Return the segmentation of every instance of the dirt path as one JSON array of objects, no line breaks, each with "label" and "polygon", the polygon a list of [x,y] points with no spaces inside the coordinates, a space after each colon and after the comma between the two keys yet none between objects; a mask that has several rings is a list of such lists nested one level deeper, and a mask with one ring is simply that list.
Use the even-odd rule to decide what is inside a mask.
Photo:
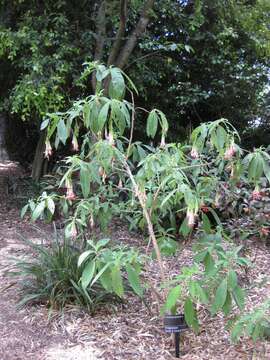
[{"label": "dirt path", "polygon": [[[0,354],[0,360],[95,360],[99,359],[110,360],[153,360],[166,360],[173,359],[173,345],[169,337],[163,333],[161,318],[156,311],[156,298],[149,293],[147,300],[152,313],[148,311],[142,302],[136,298],[129,298],[126,303],[115,307],[111,304],[109,310],[102,309],[94,318],[80,310],[73,307],[67,308],[63,314],[53,313],[49,322],[48,318],[48,309],[44,306],[30,306],[17,310],[18,295],[16,285],[11,286],[14,280],[6,276],[6,272],[12,268],[12,262],[11,257],[19,258],[26,255],[28,250],[21,242],[20,235],[28,238],[37,242],[41,242],[40,233],[36,232],[27,220],[21,220],[19,216],[19,208],[9,194],[5,184],[7,176],[16,176],[21,173],[17,166],[0,164],[0,196]],[[202,323],[200,334],[196,336],[190,331],[182,335],[182,359],[193,360],[237,360],[241,359],[250,360],[270,360],[270,342],[259,342],[255,344],[245,340],[236,345],[231,344],[229,340],[229,332],[224,329],[225,321],[222,315],[212,319],[203,311],[200,316]],[[250,246],[250,257],[255,261],[249,275],[251,281],[258,281],[269,274],[270,251],[262,245],[252,242]],[[176,274],[183,265],[189,265],[191,261],[191,248],[187,246],[180,250],[177,256],[164,260],[166,268],[170,274]],[[258,303],[270,293],[269,285],[264,288],[254,288],[250,293],[247,306],[251,308]],[[145,251],[144,241],[136,236],[132,237],[120,228],[115,230],[113,234],[117,239],[129,242]],[[148,275],[153,283],[159,284],[159,279],[157,265],[153,261],[148,263]]]},{"label": "dirt path", "polygon": [[[34,230],[29,221],[21,220],[19,216],[20,211],[12,197],[8,192],[8,189],[11,177],[20,176],[22,171],[17,165],[10,162],[0,163],[0,264],[0,360],[41,360],[46,359],[50,360],[71,359],[89,359],[96,359],[94,348],[88,347],[87,351],[68,334],[66,328],[61,325],[61,319],[49,322],[47,309],[41,306],[37,307],[31,307],[20,309],[17,308],[18,296],[16,287],[13,279],[5,274],[12,268],[13,258],[18,259],[27,254],[27,250],[21,240],[21,235],[36,242],[40,242],[39,234]],[[65,352],[61,349],[69,348],[72,344],[72,351]]]}]

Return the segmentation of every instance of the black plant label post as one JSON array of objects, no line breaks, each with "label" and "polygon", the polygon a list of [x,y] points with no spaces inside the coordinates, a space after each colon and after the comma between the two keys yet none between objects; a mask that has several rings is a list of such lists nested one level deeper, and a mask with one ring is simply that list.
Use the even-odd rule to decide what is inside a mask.
[{"label": "black plant label post", "polygon": [[183,314],[179,314],[177,315],[166,315],[164,318],[164,326],[165,332],[170,333],[174,333],[175,335],[175,354],[176,358],[180,358],[180,333],[188,329],[188,327],[185,321],[184,316]]}]

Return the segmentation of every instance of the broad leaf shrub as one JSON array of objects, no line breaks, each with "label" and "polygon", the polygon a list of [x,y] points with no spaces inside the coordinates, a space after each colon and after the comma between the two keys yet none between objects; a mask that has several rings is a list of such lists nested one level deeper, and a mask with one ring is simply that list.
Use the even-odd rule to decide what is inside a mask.
[{"label": "broad leaf shrub", "polygon": [[238,342],[241,338],[246,337],[250,337],[254,342],[260,338],[269,339],[270,335],[270,312],[269,314],[270,306],[270,299],[266,299],[261,305],[256,307],[250,312],[237,317],[237,318],[232,320],[229,325],[229,328],[231,328],[231,338],[233,342]]},{"label": "broad leaf shrub", "polygon": [[[166,286],[170,288],[166,302],[162,311],[169,311],[175,313],[178,307],[182,306],[187,324],[196,331],[200,330],[197,315],[197,304],[202,305],[208,309],[213,317],[221,310],[225,316],[229,315],[232,310],[234,305],[243,311],[245,302],[245,292],[239,284],[238,277],[238,272],[250,265],[248,260],[238,255],[242,247],[236,247],[231,244],[226,250],[222,242],[222,237],[221,232],[213,234],[204,234],[201,238],[196,246],[194,258],[194,264],[191,268],[183,267],[180,274],[174,277]],[[198,265],[203,264],[203,269]]]},{"label": "broad leaf shrub", "polygon": [[[40,218],[51,219],[57,209],[65,218],[65,237],[74,241],[83,238],[98,225],[105,229],[110,223],[113,217],[119,216],[129,221],[131,228],[147,230],[159,265],[161,281],[169,291],[164,311],[176,312],[179,301],[184,305],[184,311],[187,323],[198,331],[197,315],[194,304],[201,303],[208,307],[213,315],[220,311],[228,315],[235,304],[241,311],[244,306],[244,290],[239,286],[237,271],[239,267],[249,265],[239,254],[240,248],[225,249],[220,237],[225,235],[220,217],[221,212],[226,204],[228,193],[236,193],[240,183],[249,186],[249,196],[253,199],[258,199],[261,195],[261,185],[270,180],[269,165],[269,154],[262,147],[249,153],[241,149],[239,136],[236,130],[227,119],[221,119],[201,125],[194,129],[188,143],[166,143],[166,134],[168,130],[168,122],[165,115],[157,109],[148,112],[146,123],[146,134],[154,140],[155,146],[133,141],[133,129],[137,112],[147,110],[136,108],[132,91],[137,92],[134,84],[121,70],[93,63],[87,65],[86,73],[95,72],[97,82],[96,93],[74,103],[67,112],[48,114],[41,127],[47,132],[45,156],[50,157],[53,149],[70,142],[75,154],[65,159],[57,176],[57,185],[52,193],[46,191],[35,201],[30,201],[23,210],[24,215],[29,209],[33,220]],[[110,256],[101,267],[95,265],[98,260],[90,250],[86,250],[78,268],[84,267],[83,283],[91,286],[97,275],[105,283],[105,273],[110,268],[112,279],[116,284],[111,286],[117,295],[123,295],[120,274],[123,267],[127,272],[130,285],[137,294],[141,295],[138,279],[138,269],[132,265],[132,272],[127,266],[125,257],[120,257],[116,266],[111,269]],[[169,255],[173,254],[176,248],[175,238],[189,236],[196,228],[203,232],[202,240],[199,244],[199,249],[191,269],[183,269],[179,276],[171,281],[178,284],[172,288],[166,277],[160,250]],[[126,93],[131,93],[131,102],[124,99]],[[106,269],[103,276],[99,275],[102,268]],[[204,270],[200,269],[199,263],[203,264]]]}]

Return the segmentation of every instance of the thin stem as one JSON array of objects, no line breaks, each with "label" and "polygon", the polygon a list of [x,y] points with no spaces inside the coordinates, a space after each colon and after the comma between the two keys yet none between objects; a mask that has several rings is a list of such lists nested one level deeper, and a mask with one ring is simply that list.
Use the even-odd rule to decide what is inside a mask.
[{"label": "thin stem", "polygon": [[132,100],[132,109],[131,126],[130,135],[128,147],[127,152],[126,158],[128,159],[132,143],[134,130],[135,118],[135,109],[134,96],[132,91],[130,91]]}]

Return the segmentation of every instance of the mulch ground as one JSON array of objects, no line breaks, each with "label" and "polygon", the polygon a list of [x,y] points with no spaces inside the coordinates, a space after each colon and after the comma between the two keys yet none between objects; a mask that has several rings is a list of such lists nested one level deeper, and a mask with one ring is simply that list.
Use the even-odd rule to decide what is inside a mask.
[{"label": "mulch ground", "polygon": [[[41,233],[36,231],[28,220],[22,220],[19,215],[20,209],[12,197],[0,192],[0,350],[0,360],[80,360],[113,359],[117,360],[150,359],[168,360],[174,358],[173,353],[174,346],[170,336],[164,333],[161,318],[158,313],[158,300],[154,293],[148,290],[146,300],[147,306],[140,300],[134,297],[128,297],[123,304],[115,305],[111,304],[99,311],[92,317],[81,310],[74,307],[67,308],[64,313],[54,312],[48,318],[48,309],[43,305],[29,306],[18,310],[16,305],[19,299],[17,286],[12,278],[6,275],[7,271],[12,269],[13,259],[27,256],[28,250],[22,242],[20,235],[38,242],[42,241]],[[198,314],[202,324],[199,335],[195,335],[190,331],[185,332],[181,337],[181,358],[191,360],[200,359],[270,359],[270,343],[266,341],[258,341],[255,345],[252,341],[244,339],[236,345],[231,343],[229,333],[225,328],[226,319],[221,315],[212,318],[202,309]],[[252,283],[258,283],[269,274],[270,251],[262,242],[248,241],[246,249],[247,256],[253,261],[253,266],[249,271],[248,276]],[[192,253],[190,244],[181,248],[175,257],[164,259],[164,263],[169,275],[177,274],[182,266],[191,264]],[[116,224],[111,231],[111,237],[123,243],[128,243],[146,252],[147,245],[142,237],[137,234],[128,233],[122,226]],[[253,287],[248,296],[246,310],[250,309],[257,305],[270,294],[270,288],[268,283],[261,287]],[[147,263],[149,280],[154,284],[159,285],[158,267],[154,260]],[[11,173],[6,167],[0,164],[0,176],[6,176]],[[14,176],[21,172],[11,167]],[[46,226],[44,231],[51,232],[50,226]]]}]

